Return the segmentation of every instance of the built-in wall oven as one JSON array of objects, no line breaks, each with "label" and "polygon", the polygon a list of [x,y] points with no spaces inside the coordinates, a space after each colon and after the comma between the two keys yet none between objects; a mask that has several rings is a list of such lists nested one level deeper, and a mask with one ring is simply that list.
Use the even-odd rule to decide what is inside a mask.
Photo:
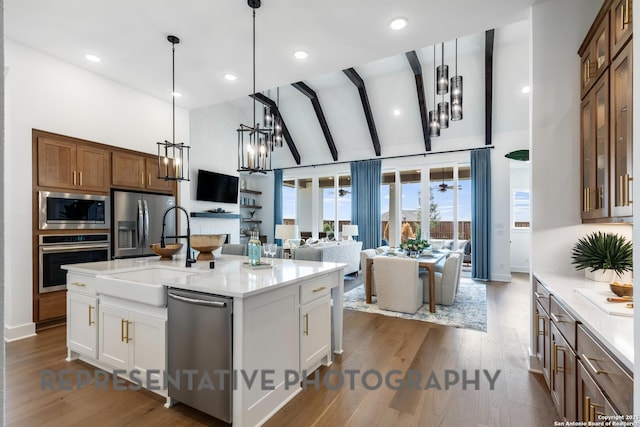
[{"label": "built-in wall oven", "polygon": [[39,293],[46,293],[66,289],[66,270],[61,269],[61,265],[110,260],[110,235],[98,233],[94,234],[39,235]]},{"label": "built-in wall oven", "polygon": [[58,229],[106,229],[110,228],[110,197],[103,195],[79,194],[44,191],[40,191],[38,203],[39,213],[39,230]]}]

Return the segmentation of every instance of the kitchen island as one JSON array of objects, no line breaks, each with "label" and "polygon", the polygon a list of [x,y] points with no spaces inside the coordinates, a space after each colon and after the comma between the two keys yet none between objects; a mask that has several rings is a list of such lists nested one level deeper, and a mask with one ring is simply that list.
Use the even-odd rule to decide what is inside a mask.
[{"label": "kitchen island", "polygon": [[331,365],[331,352],[340,354],[342,350],[343,264],[274,259],[272,268],[252,269],[242,265],[248,258],[229,255],[218,255],[215,260],[215,269],[210,269],[209,262],[196,263],[190,268],[184,268],[184,260],[161,261],[157,258],[137,258],[63,266],[68,270],[67,338],[68,360],[80,359],[107,371],[117,370],[118,375],[168,398],[166,407],[173,403],[166,390],[167,352],[167,287],[233,298],[232,323],[232,370],[237,377],[232,394],[232,422],[234,426],[250,426],[262,424],[301,390],[300,382],[319,365]]}]

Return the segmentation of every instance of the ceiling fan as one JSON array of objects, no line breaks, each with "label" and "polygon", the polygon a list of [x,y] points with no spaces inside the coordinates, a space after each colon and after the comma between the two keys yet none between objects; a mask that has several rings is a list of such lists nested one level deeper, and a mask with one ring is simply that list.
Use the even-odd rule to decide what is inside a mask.
[{"label": "ceiling fan", "polygon": [[[444,168],[442,168],[441,176],[442,178],[442,183],[436,186],[435,190],[441,192],[445,192],[450,189],[454,189],[454,187],[455,186],[446,184],[444,180]],[[458,186],[458,189],[461,189],[461,186]]]},{"label": "ceiling fan", "polygon": [[341,187],[338,191],[338,192],[339,197],[343,197],[347,194],[350,194],[350,191],[346,190],[342,188]]}]

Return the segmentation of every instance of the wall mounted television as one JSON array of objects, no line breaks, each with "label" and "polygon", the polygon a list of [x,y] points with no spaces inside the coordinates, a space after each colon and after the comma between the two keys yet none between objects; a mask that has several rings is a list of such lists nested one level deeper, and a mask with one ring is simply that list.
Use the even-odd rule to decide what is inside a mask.
[{"label": "wall mounted television", "polygon": [[225,203],[237,203],[238,197],[238,185],[239,177],[199,169],[198,173],[196,199],[202,201],[207,201]]}]

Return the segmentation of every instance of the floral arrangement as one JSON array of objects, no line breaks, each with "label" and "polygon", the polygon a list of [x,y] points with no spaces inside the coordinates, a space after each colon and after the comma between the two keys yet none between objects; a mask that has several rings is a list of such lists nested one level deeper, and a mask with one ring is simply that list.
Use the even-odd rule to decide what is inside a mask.
[{"label": "floral arrangement", "polygon": [[421,251],[430,247],[431,245],[428,240],[420,239],[408,239],[400,244],[401,249],[411,251]]}]

